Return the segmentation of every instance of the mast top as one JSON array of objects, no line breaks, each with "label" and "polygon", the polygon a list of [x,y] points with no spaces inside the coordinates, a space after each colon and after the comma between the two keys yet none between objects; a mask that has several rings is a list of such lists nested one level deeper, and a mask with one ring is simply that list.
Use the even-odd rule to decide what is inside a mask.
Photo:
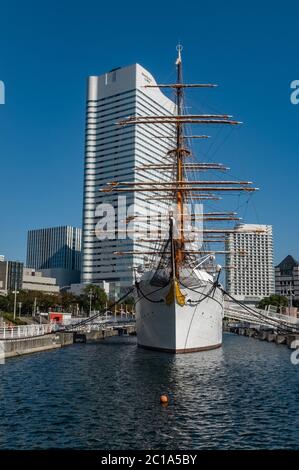
[{"label": "mast top", "polygon": [[181,52],[183,50],[183,46],[179,43],[178,44],[176,47],[177,53],[178,51],[178,56],[176,61],[176,65],[178,65],[182,63]]}]

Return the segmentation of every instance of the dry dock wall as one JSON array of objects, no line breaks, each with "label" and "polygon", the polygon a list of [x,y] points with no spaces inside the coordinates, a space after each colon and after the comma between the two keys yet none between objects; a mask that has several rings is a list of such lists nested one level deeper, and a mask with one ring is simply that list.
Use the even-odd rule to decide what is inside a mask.
[{"label": "dry dock wall", "polygon": [[61,347],[61,344],[58,342],[55,334],[47,334],[49,335],[38,336],[29,338],[17,339],[8,339],[0,341],[0,359],[8,358],[31,353],[48,350]]},{"label": "dry dock wall", "polygon": [[284,334],[269,330],[264,330],[256,328],[249,327],[243,326],[231,326],[228,324],[224,324],[224,331],[230,332],[236,334],[253,338],[264,341],[270,342],[274,342],[277,344],[284,344],[291,348],[298,347],[299,343],[299,334],[289,333]]},{"label": "dry dock wall", "polygon": [[117,329],[109,328],[97,331],[93,331],[84,333],[63,331],[44,335],[27,338],[20,338],[0,340],[0,361],[9,358],[27,354],[55,349],[73,344],[74,343],[81,342],[85,343],[87,342],[100,341],[110,337],[125,334],[132,334],[136,331],[135,326],[128,326],[125,328],[121,328]]}]

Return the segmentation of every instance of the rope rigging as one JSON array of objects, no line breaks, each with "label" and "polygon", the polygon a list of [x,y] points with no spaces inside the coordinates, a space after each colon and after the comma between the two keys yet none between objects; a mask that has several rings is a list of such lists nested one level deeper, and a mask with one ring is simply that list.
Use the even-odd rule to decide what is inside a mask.
[{"label": "rope rigging", "polygon": [[[64,327],[64,331],[65,330],[71,329],[75,327],[83,326],[91,322],[97,318],[103,315],[106,311],[107,310],[103,310],[85,319],[80,322],[73,324],[68,325]],[[135,290],[135,286],[134,286],[125,294],[116,301],[110,306],[110,310],[111,309],[124,300],[130,294]]]},{"label": "rope rigging", "polygon": [[[277,329],[278,332],[283,333],[294,333],[299,334],[299,328],[296,326],[291,326],[287,323],[277,319],[268,317],[260,311],[257,311],[237,299],[227,292],[219,283],[218,279],[212,283],[210,290],[197,301],[189,301],[190,305],[196,306],[209,297],[218,302],[214,297],[215,290],[219,287],[223,294],[230,298],[233,302],[240,306],[244,309],[253,317],[264,321],[264,323]],[[127,297],[136,289],[139,295],[152,303],[160,303],[164,301],[164,299],[155,300],[150,298],[149,295],[153,294],[165,288],[169,283],[156,289],[149,294],[145,294],[140,287],[140,283],[136,279],[135,284],[136,285],[111,305],[110,308],[111,309],[121,302]],[[97,318],[103,315],[106,312],[103,310],[92,316],[85,319],[78,323],[67,325],[60,331],[65,331],[82,326],[86,325],[92,322]],[[202,294],[192,287],[185,286],[180,280],[180,285],[184,288],[188,289],[198,294]]]},{"label": "rope rigging", "polygon": [[[157,300],[150,299],[147,295],[143,293],[140,287],[140,282],[139,284],[136,280],[135,284],[138,294],[142,294],[140,295],[147,300],[152,303],[160,303],[164,301],[163,299]],[[159,287],[159,288],[155,290],[150,293],[151,294],[155,293],[165,288],[169,283],[169,281],[165,286]]]}]

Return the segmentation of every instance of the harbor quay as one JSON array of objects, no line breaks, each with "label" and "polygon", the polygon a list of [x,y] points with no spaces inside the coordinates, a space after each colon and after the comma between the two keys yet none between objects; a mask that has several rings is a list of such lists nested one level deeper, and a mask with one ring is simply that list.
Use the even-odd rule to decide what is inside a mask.
[{"label": "harbor quay", "polygon": [[299,347],[299,334],[291,333],[283,333],[275,331],[275,329],[267,327],[264,329],[256,325],[249,326],[245,324],[234,324],[224,323],[224,331],[236,334],[241,336],[245,336],[256,339],[269,342],[273,342],[279,345],[287,345],[289,348],[294,349]]},{"label": "harbor quay", "polygon": [[136,331],[135,324],[113,321],[106,325],[104,324],[100,326],[98,324],[92,328],[91,326],[77,328],[72,328],[72,331],[57,330],[57,325],[50,324],[44,325],[36,325],[12,327],[4,327],[0,328],[0,362],[8,358],[34,353],[51,350],[79,343],[85,343],[101,341],[114,336],[123,336],[134,335]]},{"label": "harbor quay", "polygon": [[[136,335],[136,321],[134,315],[124,316],[110,315],[106,314],[96,318],[69,318],[65,325],[52,322],[36,325],[37,324],[13,326],[1,325],[0,330],[0,360],[32,353],[46,351],[79,343],[87,343],[101,341],[111,337]],[[290,316],[275,314],[273,312],[254,310],[251,315],[242,308],[233,307],[228,302],[224,312],[223,331],[243,336],[287,346],[292,349],[299,348],[298,319]]]}]

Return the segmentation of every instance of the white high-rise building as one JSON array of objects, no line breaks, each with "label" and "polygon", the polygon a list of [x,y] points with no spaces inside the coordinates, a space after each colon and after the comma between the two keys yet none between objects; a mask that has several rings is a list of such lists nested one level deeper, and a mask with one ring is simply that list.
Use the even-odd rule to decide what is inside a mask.
[{"label": "white high-rise building", "polygon": [[236,226],[236,231],[227,235],[226,243],[226,250],[230,252],[226,257],[226,264],[229,268],[226,273],[226,288],[229,294],[242,301],[253,303],[257,302],[263,298],[275,293],[275,284],[273,260],[273,247],[272,226],[268,225],[252,224],[240,224]]},{"label": "white high-rise building", "polygon": [[[146,172],[140,171],[140,166],[147,164],[155,164],[163,162],[171,144],[168,138],[157,138],[157,135],[170,135],[170,124],[120,126],[119,121],[130,116],[142,116],[173,115],[176,105],[158,89],[145,86],[157,84],[151,74],[140,65],[136,64],[127,67],[115,69],[100,76],[90,76],[88,82],[84,187],[83,222],[83,256],[81,282],[86,283],[100,283],[107,280],[116,291],[133,284],[134,280],[133,268],[144,262],[144,256],[131,254],[118,255],[114,252],[145,250],[149,248],[149,244],[137,241],[133,234],[137,228],[130,227],[130,233],[125,233],[126,227],[125,223],[126,213],[118,215],[120,203],[126,210],[131,204],[135,214],[147,209],[166,208],[167,201],[152,201],[152,192],[139,192],[123,194],[100,192],[108,183],[120,181],[142,181],[146,177],[148,181],[168,180],[166,176],[153,169]],[[99,239],[94,232],[98,223],[106,213],[104,204],[111,204],[115,211],[116,223],[114,227],[120,229],[116,237],[111,232],[111,223],[105,239]]]}]

